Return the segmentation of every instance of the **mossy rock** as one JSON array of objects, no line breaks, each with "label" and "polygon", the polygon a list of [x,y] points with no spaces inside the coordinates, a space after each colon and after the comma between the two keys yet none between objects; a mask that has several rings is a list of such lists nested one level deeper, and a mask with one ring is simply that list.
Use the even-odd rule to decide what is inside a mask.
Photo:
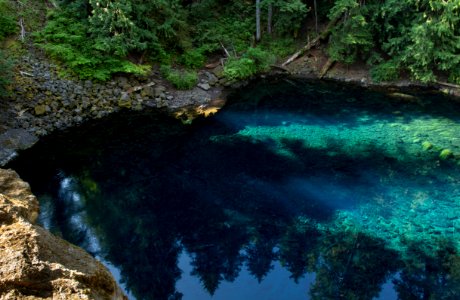
[{"label": "mossy rock", "polygon": [[422,146],[424,150],[429,150],[433,148],[433,144],[427,141],[424,141],[422,144]]},{"label": "mossy rock", "polygon": [[445,149],[441,151],[439,157],[440,159],[445,160],[450,158],[454,156],[453,152],[449,149]]},{"label": "mossy rock", "polygon": [[44,105],[38,105],[34,107],[35,114],[38,115],[36,116],[42,115],[46,113],[46,106]]},{"label": "mossy rock", "polygon": [[118,102],[118,106],[121,108],[125,108],[130,109],[132,106],[132,101],[130,99],[126,100],[121,100],[121,98]]},{"label": "mossy rock", "polygon": [[119,100],[118,101],[118,106],[121,108],[125,108],[130,109],[132,106],[132,102],[131,95],[127,93],[123,93]]}]

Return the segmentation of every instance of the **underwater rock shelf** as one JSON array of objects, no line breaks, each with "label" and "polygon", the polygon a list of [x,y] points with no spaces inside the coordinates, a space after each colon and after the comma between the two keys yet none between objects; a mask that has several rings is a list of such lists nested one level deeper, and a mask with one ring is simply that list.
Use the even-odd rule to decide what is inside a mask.
[{"label": "underwater rock shelf", "polygon": [[419,94],[397,97],[343,85],[292,80],[271,81],[267,80],[252,85],[230,96],[226,106],[214,116],[195,119],[190,126],[155,111],[118,114],[42,139],[31,149],[24,151],[11,165],[29,182],[40,200],[42,211],[39,221],[51,231],[84,248],[109,266],[132,299],[212,299],[243,299],[272,297],[278,299],[336,299],[338,294],[345,299],[418,299],[424,295],[440,298],[456,299],[460,297],[460,243],[460,165],[460,105],[441,95]]}]

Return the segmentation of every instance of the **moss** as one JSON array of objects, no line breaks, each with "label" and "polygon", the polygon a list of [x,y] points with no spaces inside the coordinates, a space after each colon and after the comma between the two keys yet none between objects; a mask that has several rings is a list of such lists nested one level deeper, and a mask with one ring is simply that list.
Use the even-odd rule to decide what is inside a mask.
[{"label": "moss", "polygon": [[80,182],[85,190],[91,192],[91,193],[95,193],[99,192],[99,188],[97,183],[91,178],[87,175],[84,175],[86,176],[82,178]]},{"label": "moss", "polygon": [[441,151],[439,157],[440,159],[445,160],[449,158],[453,157],[453,152],[449,149],[445,149]]},{"label": "moss", "polygon": [[42,115],[46,113],[46,106],[44,105],[38,105],[34,107],[35,114],[38,116]]},{"label": "moss", "polygon": [[426,150],[431,150],[429,149],[433,148],[433,144],[427,141],[424,141],[422,144],[423,149]]}]

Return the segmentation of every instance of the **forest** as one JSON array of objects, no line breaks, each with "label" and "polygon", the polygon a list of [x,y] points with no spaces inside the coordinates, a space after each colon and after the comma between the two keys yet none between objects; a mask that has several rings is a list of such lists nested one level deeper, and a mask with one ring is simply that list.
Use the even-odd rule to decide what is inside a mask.
[{"label": "forest", "polygon": [[[9,51],[6,41],[22,36],[21,43],[32,45],[44,50],[47,56],[61,65],[63,72],[82,79],[107,80],[117,73],[148,74],[152,68],[158,68],[163,76],[177,87],[185,89],[192,87],[196,82],[196,71],[204,66],[211,57],[225,57],[224,75],[231,80],[240,80],[268,70],[273,64],[280,64],[289,56],[316,38],[322,42],[320,46],[331,60],[348,64],[359,62],[368,64],[374,81],[392,81],[405,76],[424,83],[436,82],[440,80],[460,85],[460,1],[456,0],[273,0],[238,0],[234,1],[214,0],[152,0],[148,1],[132,0],[77,0],[31,1],[0,0],[0,36],[3,46],[0,51],[1,89],[7,84],[17,51]],[[43,10],[43,18],[37,13],[34,9]]]}]

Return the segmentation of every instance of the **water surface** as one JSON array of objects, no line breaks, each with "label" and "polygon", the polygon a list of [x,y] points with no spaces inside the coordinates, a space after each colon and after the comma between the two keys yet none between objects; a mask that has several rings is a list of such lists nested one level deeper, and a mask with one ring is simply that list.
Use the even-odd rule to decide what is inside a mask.
[{"label": "water surface", "polygon": [[122,112],[109,118],[45,138],[11,164],[31,185],[41,202],[40,222],[54,233],[84,248],[106,264],[133,299],[460,299],[460,259],[459,252],[460,208],[460,172],[457,158],[460,154],[460,105],[440,95],[416,93],[412,96],[397,94],[390,95],[335,84],[287,80],[257,82],[231,97],[227,106],[212,118],[199,119],[188,125],[158,112]]}]

